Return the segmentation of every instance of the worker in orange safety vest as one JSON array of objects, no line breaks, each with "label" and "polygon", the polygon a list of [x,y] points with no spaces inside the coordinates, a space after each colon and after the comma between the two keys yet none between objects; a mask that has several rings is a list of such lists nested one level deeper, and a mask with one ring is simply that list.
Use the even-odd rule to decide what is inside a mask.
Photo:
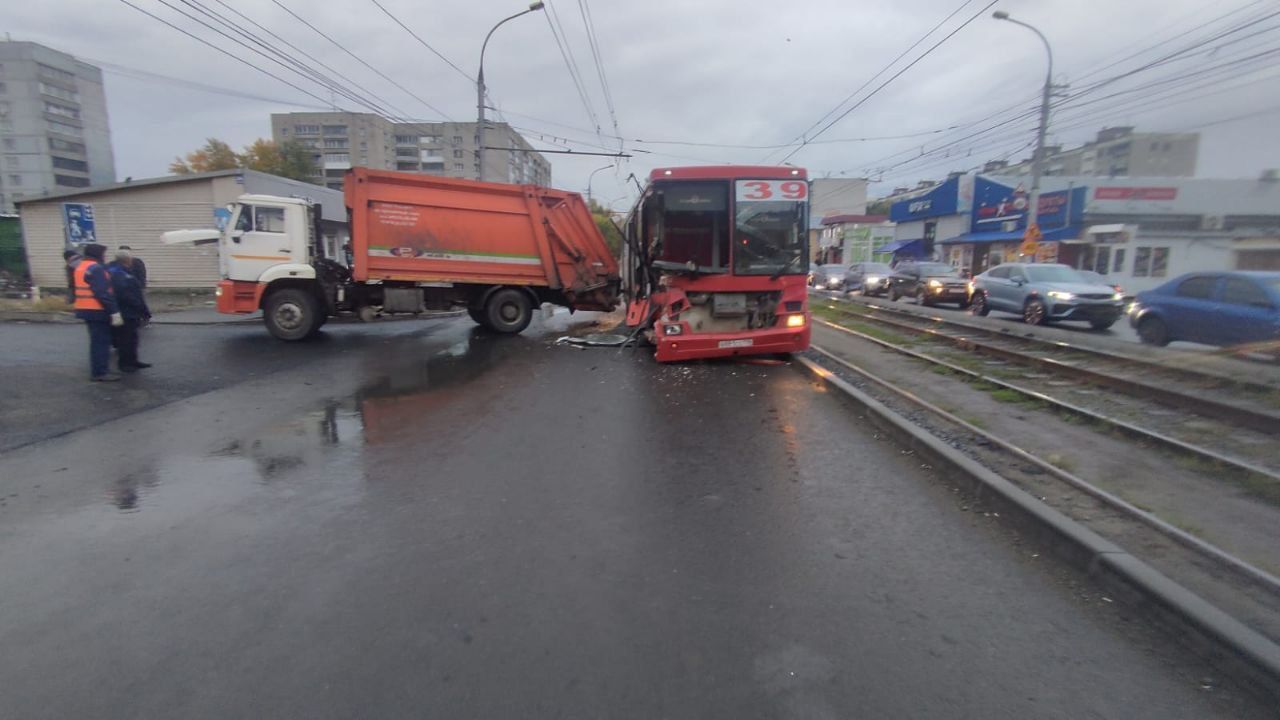
[{"label": "worker in orange safety vest", "polygon": [[88,329],[90,345],[91,380],[97,382],[112,382],[120,380],[121,376],[110,372],[109,365],[112,326],[120,326],[124,322],[115,299],[111,280],[104,262],[105,246],[91,242],[83,248],[83,258],[73,269],[74,294],[73,305],[76,316],[84,321]]}]

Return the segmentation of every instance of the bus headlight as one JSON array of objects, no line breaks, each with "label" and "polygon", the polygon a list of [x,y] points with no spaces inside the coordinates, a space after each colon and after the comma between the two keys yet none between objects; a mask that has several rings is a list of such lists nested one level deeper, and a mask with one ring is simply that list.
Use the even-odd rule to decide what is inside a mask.
[{"label": "bus headlight", "polygon": [[805,316],[802,314],[796,314],[794,315],[788,315],[786,322],[786,327],[791,328],[800,328],[805,326]]}]

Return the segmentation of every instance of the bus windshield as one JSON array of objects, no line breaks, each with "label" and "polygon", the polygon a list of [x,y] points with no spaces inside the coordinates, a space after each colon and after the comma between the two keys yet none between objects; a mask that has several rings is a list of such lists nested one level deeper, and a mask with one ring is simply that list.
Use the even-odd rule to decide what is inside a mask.
[{"label": "bus windshield", "polygon": [[770,182],[747,181],[737,183],[733,261],[733,272],[740,275],[765,275],[806,274],[808,270],[808,255],[806,251],[806,204],[807,184],[802,181]]}]

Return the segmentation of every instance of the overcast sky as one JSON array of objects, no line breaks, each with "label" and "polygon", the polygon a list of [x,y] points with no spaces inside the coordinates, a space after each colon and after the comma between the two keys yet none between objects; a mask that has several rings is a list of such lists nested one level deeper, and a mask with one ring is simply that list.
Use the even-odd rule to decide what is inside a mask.
[{"label": "overcast sky", "polygon": [[[622,210],[635,196],[625,177],[663,165],[777,162],[789,151],[653,144],[657,141],[749,145],[789,143],[952,12],[961,1],[753,0],[551,0],[554,11],[521,16],[496,32],[486,55],[486,77],[493,100],[537,147],[618,148],[612,134],[649,143],[624,142],[634,157],[593,176],[595,197]],[[820,176],[872,177],[874,192],[973,167],[990,158],[1027,156],[1034,137],[1035,118],[1018,119],[985,136],[962,139],[1017,114],[1005,108],[1032,109],[1045,73],[1044,49],[1031,31],[989,17],[998,8],[1043,30],[1054,48],[1055,81],[1070,84],[1069,93],[1135,68],[1178,48],[1280,8],[1276,0],[1004,0],[984,12],[988,0],[974,0],[855,98],[855,102],[971,16],[979,17],[820,136],[818,140],[880,139],[807,145],[788,160]],[[157,0],[129,1],[323,97],[323,103],[219,53],[117,0],[43,0],[6,3],[5,29],[14,40],[34,40],[85,59],[237,91],[265,99],[227,96],[104,67],[118,177],[163,175],[171,159],[216,136],[240,147],[270,134],[269,113],[324,106],[331,95],[183,17]],[[1134,124],[1144,131],[1202,129],[1199,176],[1256,177],[1263,168],[1279,167],[1280,18],[1270,18],[1172,62],[1093,91],[1055,112],[1051,141],[1076,146],[1105,125]],[[475,119],[475,90],[470,80],[438,58],[368,0],[279,0],[372,66],[454,120]],[[519,0],[379,0],[383,6],[468,75],[474,75],[480,43],[493,23],[527,6]],[[356,82],[360,91],[419,120],[441,117],[293,18],[273,0],[191,0],[228,16],[232,7]],[[611,164],[608,158],[551,155],[554,185],[585,192],[590,171]],[[601,130],[598,136],[558,48],[550,21],[558,16]],[[584,26],[582,7],[590,13],[615,112],[609,111]],[[950,150],[913,160],[915,154],[950,144]],[[1236,60],[1240,64],[1209,73],[1215,65]],[[1169,83],[1144,89],[1139,86],[1167,78]],[[1165,39],[1171,42],[1126,59]],[[194,13],[180,0],[165,1]]]}]

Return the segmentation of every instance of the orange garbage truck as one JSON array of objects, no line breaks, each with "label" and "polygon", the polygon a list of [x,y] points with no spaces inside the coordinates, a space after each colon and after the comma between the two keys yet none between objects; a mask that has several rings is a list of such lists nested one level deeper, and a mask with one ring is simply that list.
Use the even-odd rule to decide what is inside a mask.
[{"label": "orange garbage truck", "polygon": [[268,330],[279,339],[293,341],[313,335],[330,317],[350,313],[369,320],[376,315],[465,308],[475,322],[501,333],[519,333],[530,323],[535,308],[546,302],[577,310],[611,311],[617,306],[620,281],[617,263],[579,194],[535,186],[480,182],[354,167],[346,174],[344,193],[349,221],[344,228],[324,221],[320,206],[305,198],[245,194],[232,204],[228,221],[222,230],[181,230],[164,233],[165,243],[219,243],[222,279],[216,289],[218,311],[245,315],[261,310]]}]

